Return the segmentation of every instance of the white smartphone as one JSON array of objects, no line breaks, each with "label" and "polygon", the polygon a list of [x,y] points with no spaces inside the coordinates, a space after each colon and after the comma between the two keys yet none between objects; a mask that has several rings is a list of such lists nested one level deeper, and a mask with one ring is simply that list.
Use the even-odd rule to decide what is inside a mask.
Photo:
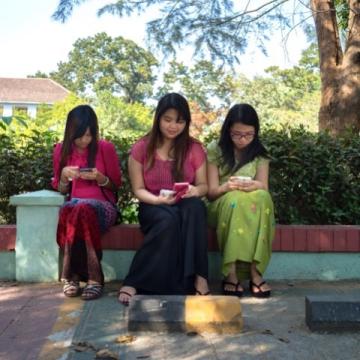
[{"label": "white smartphone", "polygon": [[175,195],[175,191],[167,189],[161,189],[160,191],[160,195],[166,197],[170,197]]},{"label": "white smartphone", "polygon": [[247,176],[235,176],[236,180],[236,181],[241,182],[248,182],[252,180],[252,178]]}]

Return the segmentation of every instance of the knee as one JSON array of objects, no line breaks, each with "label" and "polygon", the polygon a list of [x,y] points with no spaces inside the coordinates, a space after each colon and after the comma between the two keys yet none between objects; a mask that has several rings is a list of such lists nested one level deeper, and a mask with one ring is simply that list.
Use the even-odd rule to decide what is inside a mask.
[{"label": "knee", "polygon": [[187,198],[182,200],[182,208],[186,210],[187,211],[191,211],[195,213],[206,213],[206,207],[203,201],[197,197],[190,197],[192,198]]},{"label": "knee", "polygon": [[260,199],[264,201],[272,201],[270,193],[266,190],[262,189],[259,189],[254,192],[258,197]]}]

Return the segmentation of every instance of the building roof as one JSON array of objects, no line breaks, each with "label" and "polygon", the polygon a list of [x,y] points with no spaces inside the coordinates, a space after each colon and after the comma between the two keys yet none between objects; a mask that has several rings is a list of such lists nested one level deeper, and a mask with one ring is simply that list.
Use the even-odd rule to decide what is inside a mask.
[{"label": "building roof", "polygon": [[38,104],[42,103],[51,104],[57,101],[63,100],[69,93],[69,91],[55,81],[45,78],[0,78],[0,103],[34,103]]}]

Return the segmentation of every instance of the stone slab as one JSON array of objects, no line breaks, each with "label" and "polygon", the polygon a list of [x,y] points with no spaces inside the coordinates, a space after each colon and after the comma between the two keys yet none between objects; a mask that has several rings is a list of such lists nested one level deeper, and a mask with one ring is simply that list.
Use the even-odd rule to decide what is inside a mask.
[{"label": "stone slab", "polygon": [[310,330],[315,331],[337,332],[342,331],[360,331],[360,296],[354,295],[338,295],[322,295],[306,296],[305,299],[306,323]]},{"label": "stone slab", "polygon": [[241,332],[243,325],[240,302],[237,297],[221,296],[180,296],[176,295],[160,296],[138,295],[133,298],[129,306],[128,321],[128,327],[129,331],[181,332],[213,333],[222,334],[232,334]]}]

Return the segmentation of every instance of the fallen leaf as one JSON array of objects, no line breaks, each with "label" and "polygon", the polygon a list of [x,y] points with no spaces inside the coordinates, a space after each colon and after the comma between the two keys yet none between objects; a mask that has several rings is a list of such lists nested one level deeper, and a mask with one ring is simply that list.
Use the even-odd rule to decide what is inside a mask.
[{"label": "fallen leaf", "polygon": [[132,335],[122,335],[124,336],[120,336],[116,338],[115,342],[120,343],[130,343],[134,341],[135,341],[136,337]]},{"label": "fallen leaf", "polygon": [[274,334],[271,330],[267,329],[266,329],[262,331],[261,334],[268,335],[274,335]]},{"label": "fallen leaf", "polygon": [[100,349],[96,354],[95,359],[98,359],[119,360],[119,359],[118,355],[111,351],[107,349]]},{"label": "fallen leaf", "polygon": [[286,338],[278,338],[279,341],[286,343],[290,343],[290,340]]},{"label": "fallen leaf", "polygon": [[87,350],[97,351],[97,348],[92,345],[91,343],[85,342],[79,342],[75,343],[72,343],[72,347],[75,351],[80,352],[89,351]]}]

